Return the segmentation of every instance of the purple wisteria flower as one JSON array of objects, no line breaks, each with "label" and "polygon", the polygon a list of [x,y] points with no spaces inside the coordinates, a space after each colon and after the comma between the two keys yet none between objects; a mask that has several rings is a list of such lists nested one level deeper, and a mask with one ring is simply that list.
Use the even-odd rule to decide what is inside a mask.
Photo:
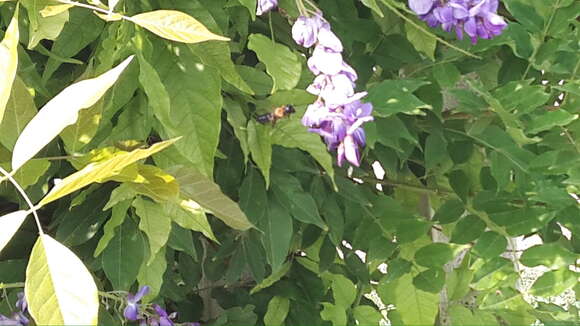
[{"label": "purple wisteria flower", "polygon": [[127,320],[134,321],[138,320],[139,314],[139,309],[140,305],[139,303],[144,296],[148,294],[150,290],[150,286],[142,286],[135,295],[129,293],[127,297],[127,305],[124,311],[124,316]]},{"label": "purple wisteria flower", "polygon": [[25,293],[21,292],[17,294],[18,298],[16,303],[16,307],[20,310],[15,312],[9,317],[0,314],[0,326],[8,325],[15,326],[27,326],[30,322],[28,318],[26,317],[25,313],[27,313],[27,302],[24,294]]},{"label": "purple wisteria flower", "polygon": [[318,96],[318,100],[308,106],[307,110],[302,119],[302,124],[309,128],[310,132],[316,133],[322,136],[329,150],[337,152],[337,163],[341,167],[345,159],[355,166],[360,166],[360,147],[365,147],[365,134],[361,124],[372,120],[372,105],[368,103],[363,103],[359,100],[366,96],[366,92],[355,93],[355,83],[358,77],[356,71],[343,60],[342,54],[343,46],[340,40],[332,31],[329,23],[324,20],[320,12],[311,17],[302,16],[298,18],[292,29],[293,38],[298,44],[308,48],[315,46],[312,55],[307,62],[309,68],[316,76],[312,84],[308,86],[307,91]]},{"label": "purple wisteria flower", "polygon": [[174,324],[172,320],[173,319],[177,317],[177,313],[175,312],[168,314],[163,308],[156,304],[154,304],[153,307],[157,315],[153,317],[149,318],[148,323],[151,326],[173,326]]},{"label": "purple wisteria flower", "polygon": [[409,6],[422,20],[426,21],[429,26],[436,27],[440,25],[445,31],[450,32],[454,29],[459,39],[462,39],[464,31],[469,36],[473,44],[477,43],[478,38],[485,39],[489,39],[500,34],[506,28],[507,24],[502,17],[496,14],[498,6],[498,0],[409,0]]},{"label": "purple wisteria flower", "polygon": [[258,15],[259,16],[272,10],[278,5],[278,0],[258,0],[257,5],[256,15]]}]

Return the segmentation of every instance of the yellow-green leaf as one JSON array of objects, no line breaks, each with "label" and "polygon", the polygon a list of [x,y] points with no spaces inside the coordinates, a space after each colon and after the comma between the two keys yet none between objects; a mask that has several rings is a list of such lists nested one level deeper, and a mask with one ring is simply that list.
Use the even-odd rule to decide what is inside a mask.
[{"label": "yellow-green leaf", "polygon": [[0,143],[9,150],[13,149],[19,135],[29,121],[36,115],[37,111],[33,97],[30,93],[25,84],[18,76],[16,76],[10,97],[6,106],[4,117],[0,123]]},{"label": "yellow-green leaf", "polygon": [[2,250],[11,239],[18,230],[24,221],[28,214],[28,212],[20,210],[0,217],[0,253]]},{"label": "yellow-green leaf", "polygon": [[138,166],[138,173],[145,179],[144,182],[136,183],[127,183],[133,190],[150,198],[158,202],[162,202],[171,201],[177,199],[179,195],[179,185],[176,181],[175,178],[156,166],[150,165],[139,165]]},{"label": "yellow-green leaf", "polygon": [[184,167],[181,167],[170,172],[176,177],[181,189],[182,197],[193,200],[205,209],[209,211],[228,225],[233,228],[240,230],[246,230],[254,226],[240,208],[238,204],[221,192],[219,186],[203,175],[196,170]]},{"label": "yellow-green leaf", "polygon": [[57,4],[53,5],[48,5],[42,9],[39,12],[42,17],[49,17],[57,15],[64,12],[73,7],[74,7],[74,5],[68,4]]},{"label": "yellow-green leaf", "polygon": [[157,143],[146,149],[137,149],[130,152],[125,152],[121,151],[117,153],[109,159],[89,164],[79,171],[65,178],[59,183],[42,199],[38,205],[42,206],[57,199],[67,195],[94,182],[105,182],[110,178],[120,174],[124,168],[139,160],[143,159],[151,155],[164,149],[172,144],[180,138],[176,138],[163,142]]},{"label": "yellow-green leaf", "polygon": [[209,223],[204,209],[195,202],[191,200],[182,200],[179,205],[171,203],[166,203],[164,207],[164,211],[172,220],[174,222],[183,228],[203,233],[208,238],[219,243],[213,232]]},{"label": "yellow-green leaf", "polygon": [[129,18],[130,21],[152,32],[161,37],[178,42],[189,43],[197,43],[210,40],[215,40],[228,41],[228,38],[212,33],[202,24],[194,18],[182,12],[173,10],[157,10],[136,15]]},{"label": "yellow-green leaf", "polygon": [[4,38],[0,44],[0,123],[3,117],[6,106],[11,93],[12,85],[16,75],[18,60],[17,48],[19,40],[18,17],[18,9],[17,9],[5,33]]},{"label": "yellow-green leaf", "polygon": [[31,158],[53,139],[67,126],[76,122],[78,117],[78,112],[83,109],[93,106],[115,82],[123,71],[131,61],[134,56],[130,56],[118,66],[95,78],[81,81],[66,88],[47,103],[27,125],[20,135],[15,145],[12,160],[12,167],[15,171]]},{"label": "yellow-green leaf", "polygon": [[31,315],[37,325],[97,325],[99,304],[97,287],[92,276],[79,258],[70,250],[49,236],[44,234],[39,236],[32,251],[26,273],[25,293],[28,301],[28,308]]}]

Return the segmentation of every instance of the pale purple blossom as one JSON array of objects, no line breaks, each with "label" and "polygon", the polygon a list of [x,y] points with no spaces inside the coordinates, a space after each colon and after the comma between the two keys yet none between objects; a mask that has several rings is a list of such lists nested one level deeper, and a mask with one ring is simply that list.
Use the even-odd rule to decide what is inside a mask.
[{"label": "pale purple blossom", "polygon": [[327,145],[329,151],[337,150],[337,162],[340,167],[345,160],[356,166],[360,166],[360,148],[365,146],[365,134],[361,124],[372,120],[372,105],[368,103],[363,103],[359,100],[366,96],[366,92],[355,93],[355,83],[358,77],[356,71],[344,61],[342,56],[343,46],[340,40],[332,31],[329,23],[319,14],[313,17],[299,17],[293,27],[293,37],[296,43],[308,48],[315,45],[312,55],[307,62],[309,68],[316,76],[312,84],[307,87],[307,91],[319,97],[313,104],[309,105],[302,119],[302,123],[311,132],[319,134]]},{"label": "pale purple blossom", "polygon": [[256,15],[258,15],[259,16],[272,10],[278,5],[278,0],[258,0],[257,5]]},{"label": "pale purple blossom", "polygon": [[469,36],[473,44],[477,43],[478,38],[485,39],[489,39],[500,34],[506,28],[507,24],[501,16],[497,15],[498,0],[409,0],[409,7],[423,20],[431,27],[441,26],[443,30],[450,32],[454,29],[459,39],[462,39],[464,31]]}]

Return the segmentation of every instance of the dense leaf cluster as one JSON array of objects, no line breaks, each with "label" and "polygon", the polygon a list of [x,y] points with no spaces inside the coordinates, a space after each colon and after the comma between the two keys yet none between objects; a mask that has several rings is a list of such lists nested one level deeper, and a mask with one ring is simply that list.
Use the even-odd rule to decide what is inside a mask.
[{"label": "dense leaf cluster", "polygon": [[[24,284],[29,313],[36,324],[122,324],[128,294],[148,285],[139,301],[160,315],[142,317],[172,323],[199,322],[212,325],[376,325],[387,317],[393,325],[528,325],[534,323],[573,325],[580,323],[577,305],[555,305],[546,299],[572,289],[578,293],[578,260],[580,256],[580,77],[580,2],[572,0],[502,0],[498,12],[508,24],[501,35],[472,44],[440,29],[431,29],[401,0],[279,0],[277,10],[256,18],[256,0],[204,0],[86,1],[21,0],[0,2],[0,198],[0,314],[8,317]],[[339,166],[319,135],[308,132],[299,119],[316,97],[305,91],[314,79],[305,62],[313,50],[296,45],[290,31],[301,6],[320,9],[343,45],[342,57],[358,72],[357,91],[369,91],[363,101],[372,103],[374,120],[365,124],[366,141],[359,167]],[[293,105],[297,112],[270,125],[257,122],[256,117],[284,105]],[[544,273],[529,287],[521,284],[522,267],[543,266]],[[528,250],[515,245],[523,237],[541,240]]]}]

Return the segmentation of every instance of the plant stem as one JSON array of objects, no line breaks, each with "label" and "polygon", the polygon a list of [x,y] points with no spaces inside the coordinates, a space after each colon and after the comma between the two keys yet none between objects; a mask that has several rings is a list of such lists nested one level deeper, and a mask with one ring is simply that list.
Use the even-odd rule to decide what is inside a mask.
[{"label": "plant stem", "polygon": [[25,284],[24,282],[18,282],[14,283],[10,283],[6,284],[4,283],[0,283],[0,289],[5,289],[18,288],[22,288],[26,285]]},{"label": "plant stem", "polygon": [[38,228],[41,235],[44,234],[39,218],[39,217],[36,211],[37,209],[31,201],[24,190],[19,184],[13,177],[12,175],[7,172],[7,171],[0,167],[0,173],[4,175],[14,186],[29,206],[30,210],[28,211],[33,213]]}]

